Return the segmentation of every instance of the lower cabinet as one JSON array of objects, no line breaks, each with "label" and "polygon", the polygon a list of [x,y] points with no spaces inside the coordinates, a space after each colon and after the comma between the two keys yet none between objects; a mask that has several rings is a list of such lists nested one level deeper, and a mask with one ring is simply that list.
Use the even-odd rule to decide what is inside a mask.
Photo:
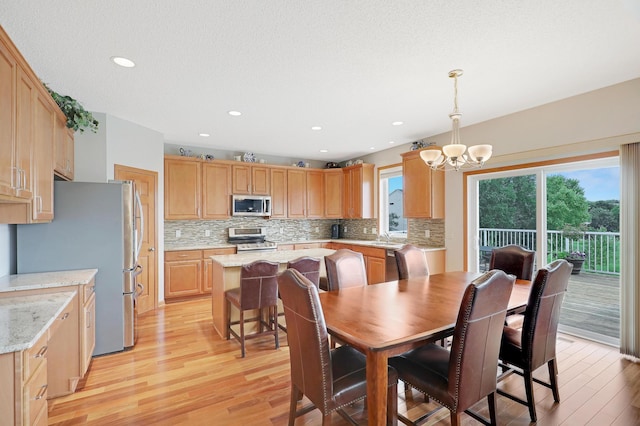
[{"label": "lower cabinet", "polygon": [[367,272],[367,278],[368,284],[375,284],[387,281],[386,280],[386,249],[381,248],[362,246],[355,244],[345,244],[333,242],[330,247],[331,248],[336,250],[344,248],[352,250],[363,254],[364,259]]},{"label": "lower cabinet", "polygon": [[212,279],[211,266],[213,261],[209,257],[213,255],[235,254],[236,250],[234,247],[226,248],[197,250],[169,251],[165,252],[165,301],[180,300],[206,295],[210,295],[212,287]]}]

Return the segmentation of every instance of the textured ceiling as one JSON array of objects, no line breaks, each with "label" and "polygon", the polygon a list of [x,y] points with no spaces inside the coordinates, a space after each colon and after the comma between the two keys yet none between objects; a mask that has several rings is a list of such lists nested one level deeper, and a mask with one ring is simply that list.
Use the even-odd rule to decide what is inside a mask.
[{"label": "textured ceiling", "polygon": [[[55,90],[78,99],[88,110],[104,112],[161,132],[170,143],[330,161],[348,159],[390,147],[389,141],[401,144],[450,130],[449,114],[453,106],[453,82],[447,75],[449,70],[462,67],[464,74],[459,81],[459,105],[464,126],[640,77],[640,0],[514,0],[410,1],[367,0],[279,1],[59,0],[53,1],[1,0],[0,22],[40,78]],[[111,56],[125,56],[137,62],[134,69],[119,68],[109,60]],[[228,116],[229,109],[243,112],[241,117]],[[211,133],[209,139],[197,136],[201,132]],[[404,121],[403,126],[391,126],[393,121]],[[323,126],[321,131],[311,131],[311,126]]]}]

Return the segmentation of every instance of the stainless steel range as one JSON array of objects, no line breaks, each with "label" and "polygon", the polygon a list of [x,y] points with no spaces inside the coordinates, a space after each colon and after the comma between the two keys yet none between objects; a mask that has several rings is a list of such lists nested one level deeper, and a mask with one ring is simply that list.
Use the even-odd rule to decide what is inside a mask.
[{"label": "stainless steel range", "polygon": [[255,228],[228,228],[228,242],[236,245],[237,249],[237,252],[250,251],[275,251],[277,248],[277,243],[266,240],[266,228],[262,227],[257,227]]}]

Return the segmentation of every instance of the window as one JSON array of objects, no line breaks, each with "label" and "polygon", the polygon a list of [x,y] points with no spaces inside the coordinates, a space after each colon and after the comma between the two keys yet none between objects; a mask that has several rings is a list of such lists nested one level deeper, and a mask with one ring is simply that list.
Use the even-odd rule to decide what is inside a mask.
[{"label": "window", "polygon": [[392,238],[406,238],[407,234],[407,221],[403,214],[403,185],[402,166],[396,166],[380,170],[379,193],[379,210],[380,234],[387,232]]}]

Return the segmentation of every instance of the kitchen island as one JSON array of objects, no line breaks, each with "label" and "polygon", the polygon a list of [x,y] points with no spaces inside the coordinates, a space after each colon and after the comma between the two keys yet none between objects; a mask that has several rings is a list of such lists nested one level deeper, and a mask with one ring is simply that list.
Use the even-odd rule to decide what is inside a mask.
[{"label": "kitchen island", "polygon": [[269,251],[271,252],[261,251],[245,252],[237,254],[223,255],[217,255],[209,257],[213,260],[212,273],[212,310],[213,324],[216,331],[221,337],[225,337],[227,310],[224,293],[227,290],[239,287],[241,266],[257,260],[265,260],[278,263],[280,272],[285,270],[287,262],[294,259],[305,256],[320,259],[321,263],[320,275],[325,277],[324,260],[324,256],[332,254],[336,250],[318,248],[316,249],[288,250]]}]

